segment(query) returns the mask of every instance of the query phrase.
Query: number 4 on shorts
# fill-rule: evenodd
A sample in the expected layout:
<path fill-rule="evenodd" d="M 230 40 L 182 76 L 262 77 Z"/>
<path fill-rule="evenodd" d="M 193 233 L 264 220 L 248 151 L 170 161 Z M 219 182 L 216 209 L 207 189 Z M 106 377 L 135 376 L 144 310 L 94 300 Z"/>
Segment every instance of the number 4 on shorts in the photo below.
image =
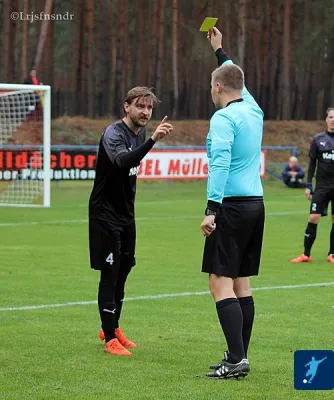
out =
<path fill-rule="evenodd" d="M 110 264 L 111 265 L 113 265 L 114 261 L 113 257 L 113 253 L 110 253 L 106 259 L 106 262 Z"/>

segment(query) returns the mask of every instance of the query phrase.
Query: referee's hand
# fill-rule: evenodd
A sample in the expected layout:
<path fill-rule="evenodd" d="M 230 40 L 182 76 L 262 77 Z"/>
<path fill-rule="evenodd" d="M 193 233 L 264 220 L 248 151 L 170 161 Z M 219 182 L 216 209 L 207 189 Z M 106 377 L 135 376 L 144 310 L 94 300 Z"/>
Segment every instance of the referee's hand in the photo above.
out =
<path fill-rule="evenodd" d="M 173 126 L 169 123 L 166 122 L 168 117 L 166 115 L 162 120 L 161 122 L 156 129 L 152 136 L 152 140 L 153 140 L 156 142 L 164 138 L 165 136 L 170 134 L 173 129 Z"/>
<path fill-rule="evenodd" d="M 207 237 L 211 235 L 212 232 L 216 229 L 215 216 L 213 215 L 208 215 L 207 217 L 206 215 L 201 225 L 201 230 L 203 234 L 203 235 Z"/>
<path fill-rule="evenodd" d="M 222 34 L 215 26 L 214 28 L 208 31 L 207 38 L 209 40 L 214 51 L 216 51 L 220 48 L 222 48 Z"/>

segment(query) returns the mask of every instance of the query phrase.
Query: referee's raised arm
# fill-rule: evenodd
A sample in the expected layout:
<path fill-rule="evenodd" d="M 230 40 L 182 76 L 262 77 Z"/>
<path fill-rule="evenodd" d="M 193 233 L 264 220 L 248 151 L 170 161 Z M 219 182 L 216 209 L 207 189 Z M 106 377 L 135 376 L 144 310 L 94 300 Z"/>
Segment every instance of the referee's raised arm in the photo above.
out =
<path fill-rule="evenodd" d="M 229 58 L 226 52 L 224 51 L 222 43 L 222 34 L 218 29 L 214 27 L 213 29 L 209 31 L 207 35 L 207 39 L 209 40 L 217 58 L 218 63 L 219 67 L 229 65 L 234 65 L 233 61 Z M 250 94 L 245 85 L 243 86 L 242 93 L 242 97 L 244 101 L 252 104 L 257 107 L 259 112 L 263 113 L 263 112 L 257 103 L 252 95 Z"/>

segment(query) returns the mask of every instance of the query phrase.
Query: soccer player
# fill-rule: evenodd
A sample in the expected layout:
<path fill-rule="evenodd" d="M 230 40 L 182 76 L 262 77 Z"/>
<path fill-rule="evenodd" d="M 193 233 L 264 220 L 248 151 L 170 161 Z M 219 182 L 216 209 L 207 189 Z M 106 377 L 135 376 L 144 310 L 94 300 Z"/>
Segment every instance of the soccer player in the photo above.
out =
<path fill-rule="evenodd" d="M 298 257 L 291 260 L 292 263 L 312 262 L 311 249 L 316 237 L 318 224 L 322 215 L 327 215 L 327 208 L 330 201 L 332 205 L 332 227 L 330 235 L 330 245 L 327 260 L 334 265 L 334 211 L 333 207 L 334 199 L 334 108 L 329 108 L 326 113 L 326 118 L 327 130 L 316 135 L 312 140 L 309 153 L 309 163 L 307 181 L 307 187 L 305 191 L 305 195 L 307 199 L 311 200 L 311 205 L 308 223 L 304 235 L 304 253 Z M 316 187 L 313 193 L 312 180 L 316 169 Z"/>
<path fill-rule="evenodd" d="M 204 219 L 200 228 L 206 238 L 203 257 L 202 272 L 209 273 L 209 287 L 216 305 L 216 309 L 228 348 L 221 363 L 211 366 L 215 371 L 206 375 L 211 378 L 236 378 L 246 376 L 249 372 L 249 363 L 247 355 L 254 317 L 254 303 L 250 286 L 250 276 L 258 275 L 261 253 L 265 214 L 263 199 L 263 190 L 260 178 L 260 161 L 263 130 L 263 112 L 245 87 L 243 71 L 230 60 L 222 48 L 222 36 L 218 29 L 214 28 L 207 34 L 220 66 L 212 73 L 211 90 L 212 99 L 217 109 L 210 121 L 210 126 L 206 144 L 209 161 L 209 167 L 207 187 L 207 205 Z"/>
<path fill-rule="evenodd" d="M 128 92 L 124 104 L 125 118 L 107 127 L 100 140 L 96 168 L 96 175 L 89 203 L 89 230 L 90 260 L 91 268 L 100 271 L 100 280 L 98 292 L 98 304 L 102 329 L 99 334 L 101 340 L 105 340 L 105 351 L 111 354 L 129 356 L 133 353 L 126 349 L 138 347 L 135 343 L 127 339 L 125 335 L 119 326 L 119 321 L 122 309 L 125 283 L 130 272 L 135 263 L 135 251 L 136 235 L 134 205 L 135 200 L 137 175 L 140 162 L 152 148 L 156 142 L 162 139 L 172 131 L 173 126 L 166 122 L 166 116 L 156 129 L 151 138 L 145 141 L 146 132 L 145 128 L 151 118 L 153 108 L 159 101 L 153 92 L 145 87 L 135 87 Z"/>

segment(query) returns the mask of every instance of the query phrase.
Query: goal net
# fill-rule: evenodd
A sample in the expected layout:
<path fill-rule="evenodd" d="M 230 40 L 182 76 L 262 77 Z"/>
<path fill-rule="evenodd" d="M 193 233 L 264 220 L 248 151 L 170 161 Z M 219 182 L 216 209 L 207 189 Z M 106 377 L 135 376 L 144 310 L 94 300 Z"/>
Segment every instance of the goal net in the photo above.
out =
<path fill-rule="evenodd" d="M 42 85 L 26 85 L 0 84 L 0 206 L 50 206 L 50 90 L 50 86 Z"/>

